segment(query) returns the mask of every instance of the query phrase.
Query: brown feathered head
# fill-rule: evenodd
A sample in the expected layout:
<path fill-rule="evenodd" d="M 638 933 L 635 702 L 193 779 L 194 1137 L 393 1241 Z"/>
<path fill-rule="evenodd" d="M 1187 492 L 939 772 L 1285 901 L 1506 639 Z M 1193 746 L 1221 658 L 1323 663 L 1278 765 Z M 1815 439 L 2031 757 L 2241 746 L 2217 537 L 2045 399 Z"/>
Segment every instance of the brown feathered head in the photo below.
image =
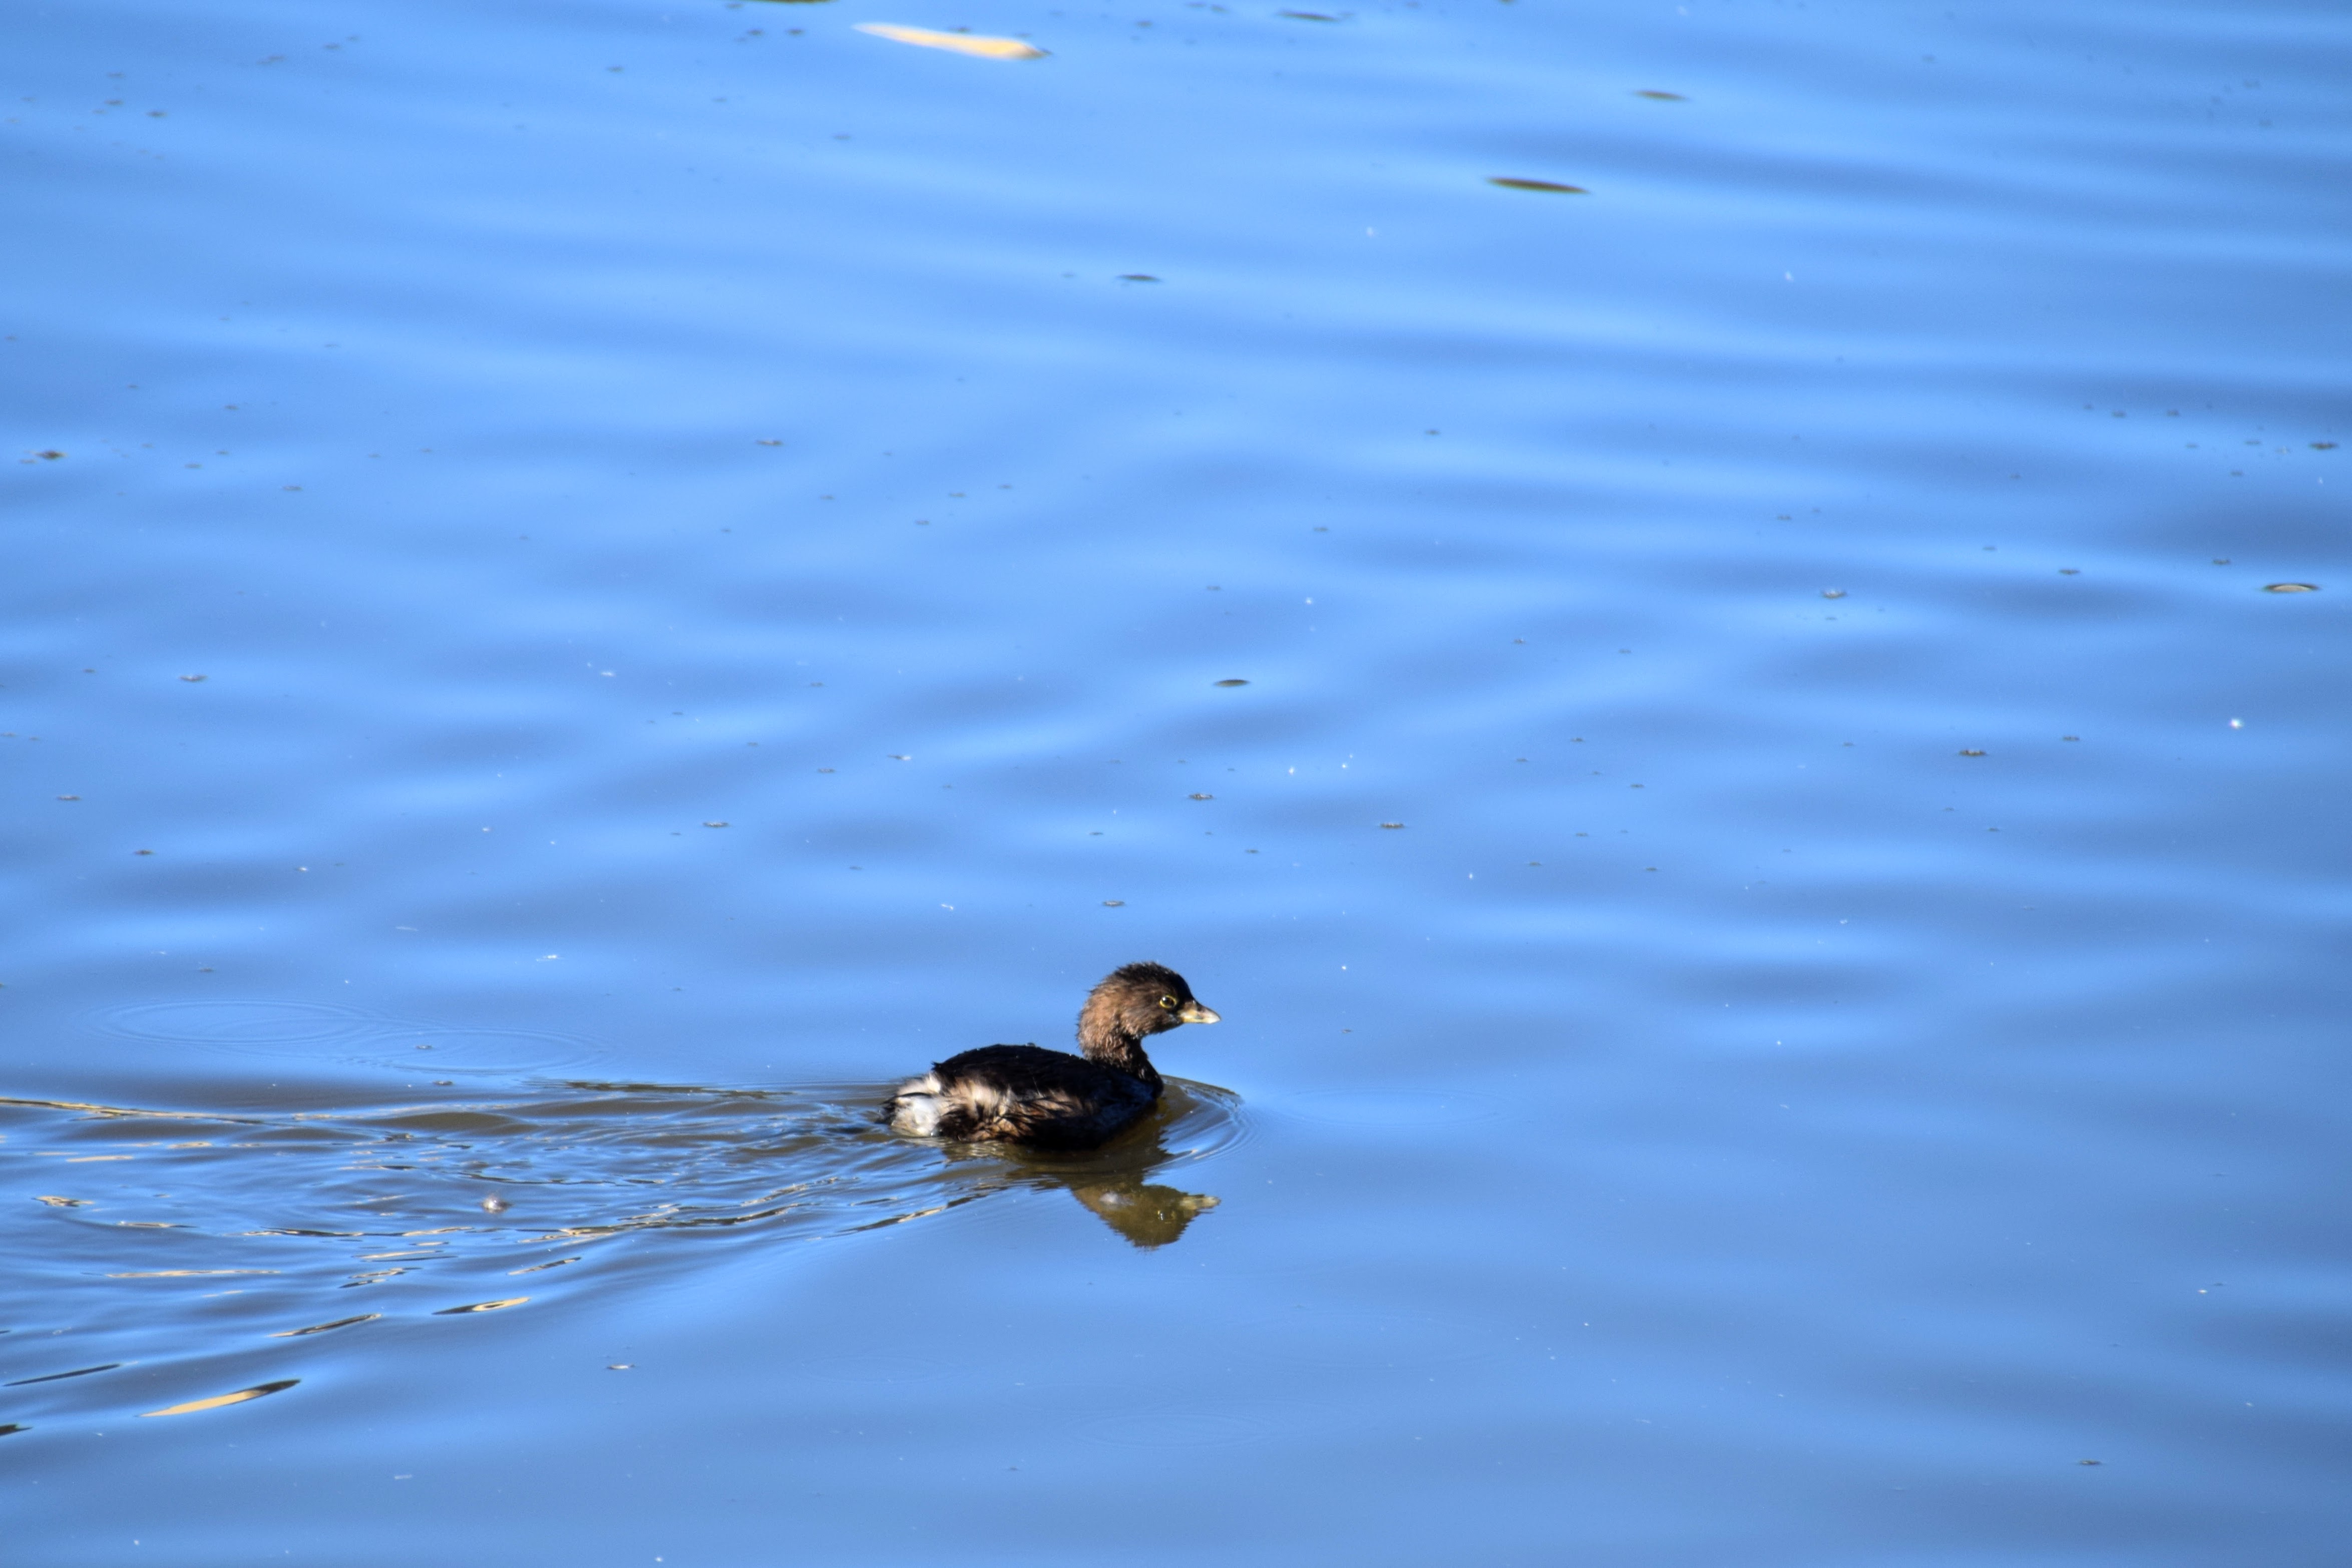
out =
<path fill-rule="evenodd" d="M 1220 1015 L 1197 1002 L 1182 975 L 1156 963 L 1135 963 L 1114 971 L 1094 988 L 1083 1007 L 1078 1021 L 1078 1037 L 1085 1045 L 1118 1035 L 1135 1040 L 1186 1024 L 1213 1024 L 1220 1021 Z"/>

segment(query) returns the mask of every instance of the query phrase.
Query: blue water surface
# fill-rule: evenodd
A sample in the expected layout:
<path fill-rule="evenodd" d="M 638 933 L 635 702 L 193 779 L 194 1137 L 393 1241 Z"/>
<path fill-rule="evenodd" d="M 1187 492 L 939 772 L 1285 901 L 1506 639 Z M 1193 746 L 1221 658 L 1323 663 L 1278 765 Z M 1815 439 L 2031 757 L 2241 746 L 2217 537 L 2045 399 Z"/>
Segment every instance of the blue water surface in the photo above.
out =
<path fill-rule="evenodd" d="M 1977 5 L 1429 0 L 1337 12 L 1192 3 L 1105 12 L 952 0 L 91 2 L 15 13 L 1 122 L 4 905 L 0 983 L 0 1437 L 13 1559 L 48 1564 L 1617 1564 L 1617 1568 L 2336 1565 L 2350 1533 L 2347 814 L 2352 713 L 2347 386 L 2352 17 L 2292 0 Z M 897 1078 L 989 1040 L 1063 1044 L 1087 986 L 1135 958 L 1171 963 L 1226 1021 L 1158 1043 L 1178 1092 L 1137 1139 L 1061 1162 L 892 1138 L 870 1111 Z M 1042 56 L 992 58 L 859 31 L 868 22 L 1028 41 Z"/>

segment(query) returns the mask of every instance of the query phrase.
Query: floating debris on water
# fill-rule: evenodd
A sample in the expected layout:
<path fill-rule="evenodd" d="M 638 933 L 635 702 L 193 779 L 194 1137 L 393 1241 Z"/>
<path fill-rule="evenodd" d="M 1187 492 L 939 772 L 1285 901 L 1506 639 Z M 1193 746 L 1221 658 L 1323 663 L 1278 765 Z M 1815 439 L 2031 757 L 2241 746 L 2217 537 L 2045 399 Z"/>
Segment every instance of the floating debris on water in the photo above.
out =
<path fill-rule="evenodd" d="M 526 1303 L 530 1298 L 511 1298 L 472 1303 L 438 1310 L 433 1315 L 452 1315 L 495 1310 Z"/>
<path fill-rule="evenodd" d="M 1633 95 L 1648 100 L 1661 101 L 1687 101 L 1685 95 L 1659 89 L 1636 89 Z"/>
<path fill-rule="evenodd" d="M 730 826 L 730 822 L 722 820 L 706 820 L 700 825 L 708 828 L 724 828 Z"/>
<path fill-rule="evenodd" d="M 1118 275 L 1119 280 L 1125 281 L 1155 283 L 1162 280 L 1158 276 L 1138 273 Z"/>
<path fill-rule="evenodd" d="M 1124 900 L 1107 900 L 1102 901 L 1103 907 L 1111 908 L 1124 907 Z"/>
<path fill-rule="evenodd" d="M 936 30 L 881 23 L 862 23 L 855 25 L 858 31 L 916 47 L 936 48 L 981 58 L 1013 60 L 1042 58 L 1048 52 L 1016 38 Z"/>
<path fill-rule="evenodd" d="M 1405 824 L 1401 821 L 1384 821 L 1378 824 L 1381 828 L 1388 830 L 1400 830 L 1405 827 Z"/>
<path fill-rule="evenodd" d="M 1327 14 L 1297 10 L 1280 10 L 1277 15 L 1287 18 L 1306 20 L 1320 23 L 1336 23 L 1341 21 L 1343 17 Z"/>
<path fill-rule="evenodd" d="M 1841 599 L 1847 596 L 1847 591 L 1840 588 L 1826 588 L 1821 591 L 1821 596 L 1826 599 Z"/>
<path fill-rule="evenodd" d="M 1958 754 L 1968 757 L 1981 757 L 1988 753 L 1982 749 L 1961 749 Z"/>
<path fill-rule="evenodd" d="M 2263 592 L 2276 594 L 2294 594 L 2317 592 L 2320 588 L 2315 584 L 2295 582 L 2282 582 L 2266 584 Z"/>
<path fill-rule="evenodd" d="M 1213 795 L 1205 793 L 1192 793 L 1187 798 L 1196 801 L 1206 801 L 1214 799 Z"/>
<path fill-rule="evenodd" d="M 497 1194 L 489 1194 L 481 1198 L 479 1206 L 487 1212 L 494 1214 L 506 1211 L 510 1205 L 508 1200 Z"/>
<path fill-rule="evenodd" d="M 1235 678 L 1216 680 L 1213 685 L 1220 688 L 1236 688 L 1250 685 L 1250 680 Z"/>
<path fill-rule="evenodd" d="M 208 679 L 205 673 L 181 675 L 178 679 L 184 682 L 194 683 L 202 682 Z"/>
<path fill-rule="evenodd" d="M 1497 176 L 1489 178 L 1488 184 L 1507 189 L 1561 194 L 1591 194 L 1586 188 L 1560 183 L 1528 178 Z"/>

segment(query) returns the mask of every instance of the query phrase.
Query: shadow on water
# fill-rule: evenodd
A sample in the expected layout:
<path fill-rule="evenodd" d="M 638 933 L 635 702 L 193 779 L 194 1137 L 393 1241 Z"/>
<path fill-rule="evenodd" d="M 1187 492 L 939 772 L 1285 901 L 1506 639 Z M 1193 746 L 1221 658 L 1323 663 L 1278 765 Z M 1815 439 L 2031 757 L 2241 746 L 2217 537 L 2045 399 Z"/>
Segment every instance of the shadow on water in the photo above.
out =
<path fill-rule="evenodd" d="M 944 1144 L 892 1135 L 874 1120 L 888 1086 L 858 1084 L 772 1090 L 567 1079 L 421 1104 L 412 1097 L 325 1109 L 196 1110 L 0 1097 L 0 1243 L 13 1260 L 0 1289 L 0 1420 L 16 1428 L 124 1405 L 118 1377 L 128 1368 L 203 1363 L 242 1399 L 292 1384 L 263 1379 L 295 1352 L 399 1321 L 506 1310 L 693 1264 L 709 1247 L 851 1234 L 919 1219 L 1012 1190 L 1065 1189 L 1134 1247 L 1171 1244 L 1216 1199 L 1152 1179 L 1230 1145 L 1239 1134 L 1237 1096 L 1175 1079 L 1153 1117 L 1099 1152 L 1045 1158 L 993 1145 Z M 141 1414 L 176 1414 L 228 1401 L 225 1395 Z"/>

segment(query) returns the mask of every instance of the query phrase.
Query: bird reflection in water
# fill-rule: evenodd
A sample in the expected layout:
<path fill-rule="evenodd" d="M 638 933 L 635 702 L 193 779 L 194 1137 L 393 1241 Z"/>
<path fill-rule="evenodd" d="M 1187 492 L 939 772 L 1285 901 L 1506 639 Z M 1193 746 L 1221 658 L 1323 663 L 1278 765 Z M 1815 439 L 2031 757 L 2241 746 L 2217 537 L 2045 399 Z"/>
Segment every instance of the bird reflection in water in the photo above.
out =
<path fill-rule="evenodd" d="M 1219 1198 L 1148 1179 L 1171 1166 L 1199 1158 L 1204 1121 L 1228 1122 L 1232 1099 L 1223 1091 L 1171 1079 L 1160 1101 L 1138 1123 L 1102 1147 L 1081 1152 L 1047 1152 L 1003 1143 L 946 1143 L 940 1147 L 950 1168 L 983 1176 L 988 1184 L 1016 1184 L 1038 1190 L 1062 1188 L 1135 1247 L 1150 1250 L 1177 1241 L 1198 1215 L 1219 1205 Z"/>

